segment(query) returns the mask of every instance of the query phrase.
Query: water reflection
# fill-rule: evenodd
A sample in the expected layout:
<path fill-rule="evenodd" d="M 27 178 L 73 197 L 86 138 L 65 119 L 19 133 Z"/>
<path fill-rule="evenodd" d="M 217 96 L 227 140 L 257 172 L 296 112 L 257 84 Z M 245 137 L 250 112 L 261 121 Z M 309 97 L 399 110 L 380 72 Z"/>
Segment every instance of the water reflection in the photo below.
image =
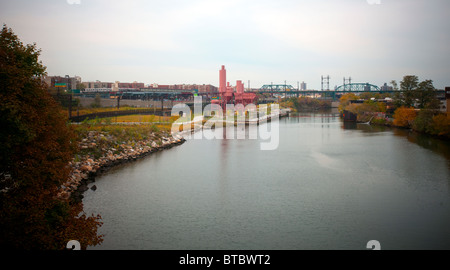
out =
<path fill-rule="evenodd" d="M 439 154 L 445 157 L 449 162 L 449 168 L 450 166 L 450 142 L 442 139 L 435 138 L 431 136 L 404 129 L 399 129 L 395 128 L 393 131 L 395 136 L 406 138 L 409 142 L 414 143 L 426 149 L 430 150 Z"/>
<path fill-rule="evenodd" d="M 357 130 L 358 128 L 358 124 L 355 122 L 343 122 L 342 128 L 345 130 Z"/>
<path fill-rule="evenodd" d="M 368 136 L 373 135 L 377 133 L 384 132 L 393 132 L 395 136 L 405 138 L 410 142 L 418 145 L 424 148 L 432 151 L 438 153 L 446 158 L 449 162 L 450 167 L 450 142 L 443 139 L 433 137 L 425 134 L 421 134 L 411 130 L 407 129 L 391 128 L 392 127 L 373 125 L 363 124 L 351 122 L 343 122 L 342 129 L 347 130 L 357 130 Z"/>

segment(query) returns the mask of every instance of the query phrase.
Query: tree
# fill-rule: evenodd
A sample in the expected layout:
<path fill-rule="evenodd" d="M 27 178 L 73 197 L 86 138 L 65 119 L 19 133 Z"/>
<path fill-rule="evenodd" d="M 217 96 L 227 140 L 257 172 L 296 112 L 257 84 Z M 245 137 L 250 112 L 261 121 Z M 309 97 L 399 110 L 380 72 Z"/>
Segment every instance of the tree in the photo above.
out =
<path fill-rule="evenodd" d="M 418 86 L 418 77 L 414 75 L 406 75 L 408 76 L 404 76 L 403 80 L 400 83 L 400 90 L 403 91 L 403 96 L 404 100 L 403 101 L 405 106 L 409 107 L 414 106 L 415 100 L 415 91 L 413 90 L 416 90 Z"/>
<path fill-rule="evenodd" d="M 402 94 L 398 93 L 394 94 L 394 104 L 398 107 L 404 106 L 409 107 L 416 106 L 421 109 L 425 108 L 430 109 L 439 109 L 440 103 L 436 97 L 436 92 L 432 80 L 426 80 L 419 83 L 418 77 L 413 75 L 404 76 L 401 86 Z"/>
<path fill-rule="evenodd" d="M 394 116 L 394 120 L 393 124 L 396 126 L 401 127 L 411 127 L 415 119 L 416 119 L 417 113 L 414 108 L 400 107 L 395 111 Z"/>
<path fill-rule="evenodd" d="M 430 110 L 420 110 L 420 111 L 414 121 L 412 126 L 414 130 L 425 133 L 430 132 L 430 128 L 433 121 L 434 112 Z"/>
<path fill-rule="evenodd" d="M 437 99 L 436 98 L 436 92 L 432 80 L 426 80 L 421 82 L 420 82 L 417 88 L 415 95 L 415 97 L 418 101 L 418 107 L 422 109 L 424 108 L 437 109 L 435 108 L 434 108 L 436 103 L 432 101 Z"/>
<path fill-rule="evenodd" d="M 101 106 L 101 98 L 99 94 L 96 94 L 95 99 L 94 97 L 94 102 L 92 102 L 91 107 L 94 108 L 100 108 Z"/>
<path fill-rule="evenodd" d="M 81 83 L 78 82 L 76 88 L 80 90 L 84 90 L 86 88 L 85 84 Z"/>
<path fill-rule="evenodd" d="M 403 91 L 411 91 L 416 89 L 418 85 L 418 76 L 412 75 L 407 75 L 405 76 L 404 76 L 402 81 L 400 83 L 400 89 Z"/>
<path fill-rule="evenodd" d="M 394 91 L 398 91 L 399 90 L 397 81 L 395 80 L 393 80 L 389 83 L 391 84 Z"/>
<path fill-rule="evenodd" d="M 399 108 L 403 106 L 405 106 L 404 99 L 403 101 L 403 96 L 401 92 L 395 92 L 392 97 L 393 99 L 392 104 L 393 102 L 394 108 Z"/>
<path fill-rule="evenodd" d="M 351 100 L 358 100 L 358 96 L 353 93 L 348 93 L 343 95 L 342 95 L 340 99 L 339 111 L 342 112 L 343 112 L 350 103 Z"/>
<path fill-rule="evenodd" d="M 76 137 L 60 107 L 47 91 L 47 87 L 42 78 L 45 74 L 45 68 L 39 60 L 40 50 L 36 49 L 36 44 L 24 45 L 12 31 L 4 25 L 0 34 L 0 173 L 0 249 L 64 249 L 67 242 L 72 239 L 79 240 L 84 247 L 101 243 L 103 237 L 97 235 L 97 229 L 101 225 L 100 217 L 87 216 L 82 213 L 82 204 L 58 199 L 56 195 L 60 187 L 67 179 L 71 170 L 68 165 L 77 147 Z"/>
<path fill-rule="evenodd" d="M 359 97 L 364 100 L 369 100 L 374 97 L 374 94 L 370 92 L 364 92 L 360 94 Z"/>

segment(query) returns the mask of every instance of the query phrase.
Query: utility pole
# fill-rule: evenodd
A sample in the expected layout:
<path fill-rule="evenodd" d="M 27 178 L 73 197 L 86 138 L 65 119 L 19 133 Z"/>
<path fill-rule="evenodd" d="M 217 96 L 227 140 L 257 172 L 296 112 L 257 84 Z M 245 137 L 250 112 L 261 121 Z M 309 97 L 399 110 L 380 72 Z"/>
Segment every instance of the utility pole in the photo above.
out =
<path fill-rule="evenodd" d="M 71 87 L 72 89 L 70 82 L 70 77 L 71 76 L 67 75 L 65 77 L 67 81 L 66 88 L 67 90 L 65 91 L 70 91 L 70 94 L 68 100 L 69 98 L 68 110 L 69 118 L 73 117 L 72 116 L 72 94 Z"/>
<path fill-rule="evenodd" d="M 321 91 L 323 91 L 323 86 L 324 82 L 323 75 L 321 77 Z"/>
<path fill-rule="evenodd" d="M 162 120 L 161 116 L 163 116 L 164 106 L 164 98 L 162 98 L 161 101 L 161 108 L 160 121 L 158 122 L 162 122 L 162 121 L 161 118 Z"/>

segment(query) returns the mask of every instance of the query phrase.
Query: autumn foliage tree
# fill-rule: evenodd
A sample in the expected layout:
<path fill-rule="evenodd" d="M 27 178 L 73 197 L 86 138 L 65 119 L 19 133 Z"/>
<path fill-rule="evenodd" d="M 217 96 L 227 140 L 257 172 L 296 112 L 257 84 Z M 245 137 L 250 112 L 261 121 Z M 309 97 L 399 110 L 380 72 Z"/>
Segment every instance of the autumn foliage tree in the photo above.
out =
<path fill-rule="evenodd" d="M 433 116 L 433 118 L 429 128 L 429 134 L 445 137 L 450 140 L 450 114 L 446 113 L 448 114 L 440 114 Z"/>
<path fill-rule="evenodd" d="M 35 44 L 24 45 L 12 31 L 4 25 L 0 34 L 0 192 L 0 249 L 64 249 L 68 240 L 78 240 L 84 247 L 101 243 L 102 237 L 97 235 L 97 228 L 101 226 L 100 217 L 88 216 L 83 213 L 82 204 L 61 200 L 56 197 L 59 188 L 67 179 L 71 170 L 68 163 L 72 158 L 77 146 L 76 137 L 57 103 L 52 99 L 41 77 L 45 75 L 45 68 L 38 58 L 40 53 Z"/>
<path fill-rule="evenodd" d="M 401 127 L 411 127 L 414 123 L 415 118 L 416 120 L 417 114 L 417 113 L 414 108 L 400 107 L 395 111 L 393 124 L 396 126 Z"/>
<path fill-rule="evenodd" d="M 345 110 L 347 110 L 347 106 L 349 106 L 352 100 L 358 100 L 358 96 L 353 93 L 348 93 L 343 95 L 342 95 L 340 99 L 339 111 L 342 112 Z"/>

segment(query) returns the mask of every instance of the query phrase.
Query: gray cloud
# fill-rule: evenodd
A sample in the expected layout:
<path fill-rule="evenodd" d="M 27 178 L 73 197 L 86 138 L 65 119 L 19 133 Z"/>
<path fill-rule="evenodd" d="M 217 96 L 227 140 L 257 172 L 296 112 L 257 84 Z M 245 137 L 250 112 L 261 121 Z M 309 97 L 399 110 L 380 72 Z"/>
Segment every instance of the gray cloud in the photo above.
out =
<path fill-rule="evenodd" d="M 366 0 L 318 1 L 244 1 L 240 0 L 222 1 L 211 0 L 185 1 L 178 0 L 160 1 L 111 1 L 101 0 L 83 1 L 78 5 L 70 5 L 65 0 L 18 1 L 2 1 L 0 12 L 1 22 L 7 24 L 27 43 L 36 42 L 43 51 L 42 59 L 50 74 L 66 74 L 79 75 L 87 80 L 132 81 L 136 80 L 148 83 L 207 83 L 218 84 L 217 71 L 224 63 L 236 79 L 252 80 L 252 86 L 257 87 L 266 83 L 287 81 L 294 85 L 298 81 L 306 81 L 311 88 L 320 88 L 320 75 L 332 76 L 331 85 L 340 85 L 344 76 L 352 76 L 355 81 L 368 82 L 380 85 L 393 79 L 400 80 L 405 74 L 416 74 L 422 79 L 433 79 L 436 87 L 448 86 L 450 69 L 449 35 L 450 24 L 446 18 L 450 11 L 450 3 L 446 0 L 403 0 L 381 1 L 381 5 L 369 5 Z"/>

